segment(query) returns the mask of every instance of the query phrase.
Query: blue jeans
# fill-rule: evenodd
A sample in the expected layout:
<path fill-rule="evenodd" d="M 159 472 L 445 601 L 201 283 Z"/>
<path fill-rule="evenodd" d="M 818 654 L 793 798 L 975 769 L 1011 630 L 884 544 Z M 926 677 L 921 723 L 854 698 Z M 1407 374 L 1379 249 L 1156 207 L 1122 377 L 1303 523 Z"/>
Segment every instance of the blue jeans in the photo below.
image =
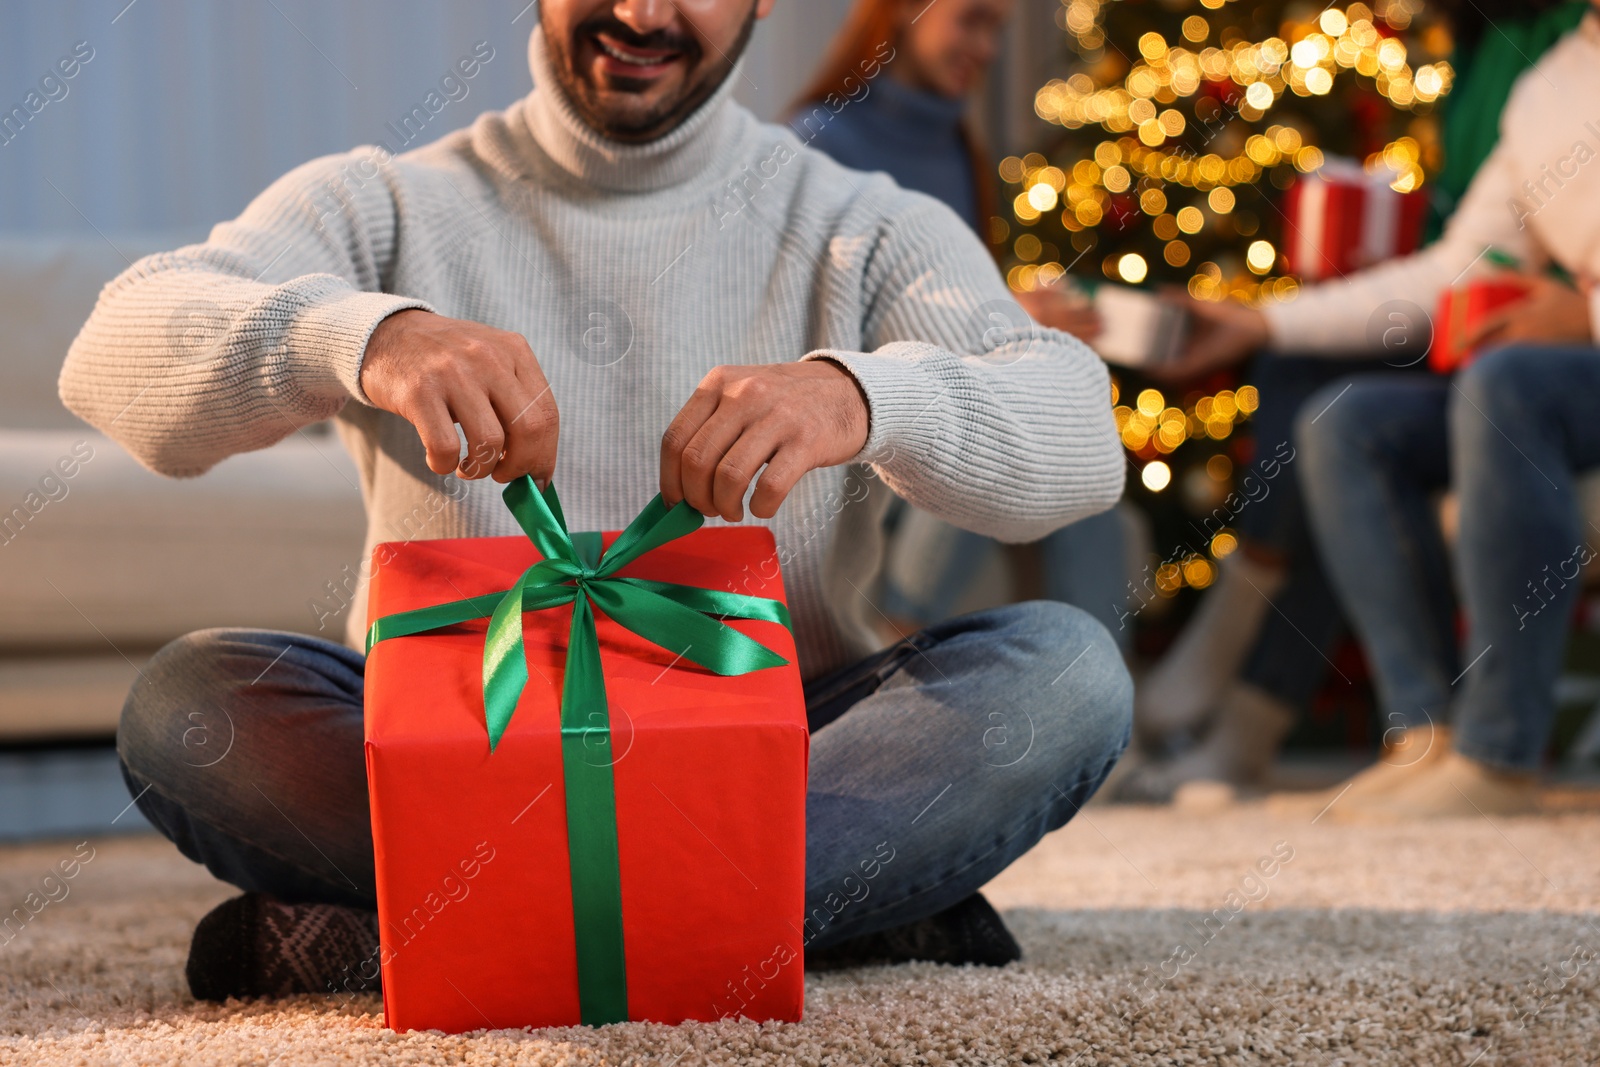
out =
<path fill-rule="evenodd" d="M 1372 665 L 1383 710 L 1395 725 L 1454 720 L 1455 747 L 1467 756 L 1510 771 L 1538 767 L 1555 713 L 1554 693 L 1576 595 L 1578 567 L 1595 553 L 1574 488 L 1574 475 L 1600 464 L 1600 422 L 1593 413 L 1600 396 L 1600 350 L 1589 346 L 1515 346 L 1489 352 L 1453 379 L 1421 374 L 1358 377 L 1329 387 L 1309 404 L 1297 429 L 1309 508 L 1323 557 Z M 1434 493 L 1453 486 L 1460 508 L 1454 574 L 1432 503 Z M 1458 591 L 1467 624 L 1464 642 L 1454 632 Z"/>
<path fill-rule="evenodd" d="M 971 895 L 1049 832 L 1064 825 L 1098 788 L 1128 742 L 1132 683 L 1106 629 L 1075 608 L 1050 602 L 1030 602 L 951 620 L 923 631 L 855 666 L 805 686 L 812 737 L 807 800 L 807 946 L 818 947 L 930 916 Z M 363 655 L 344 646 L 301 634 L 214 628 L 178 638 L 155 655 L 127 699 L 117 740 L 124 774 L 141 811 L 189 857 L 226 882 L 288 901 L 375 907 L 374 862 L 363 754 Z"/>
<path fill-rule="evenodd" d="M 1254 462 L 1237 479 L 1248 502 L 1237 514 L 1236 529 L 1253 549 L 1266 550 L 1285 567 L 1285 579 L 1240 671 L 1240 678 L 1302 713 L 1308 711 L 1329 670 L 1328 661 L 1346 624 L 1318 555 L 1306 513 L 1297 453 L 1292 445 L 1295 421 L 1319 389 L 1358 370 L 1378 372 L 1386 366 L 1381 361 L 1336 361 L 1323 358 L 1292 357 L 1270 352 L 1257 357 L 1245 379 L 1259 387 L 1260 406 L 1251 419 L 1255 451 Z"/>

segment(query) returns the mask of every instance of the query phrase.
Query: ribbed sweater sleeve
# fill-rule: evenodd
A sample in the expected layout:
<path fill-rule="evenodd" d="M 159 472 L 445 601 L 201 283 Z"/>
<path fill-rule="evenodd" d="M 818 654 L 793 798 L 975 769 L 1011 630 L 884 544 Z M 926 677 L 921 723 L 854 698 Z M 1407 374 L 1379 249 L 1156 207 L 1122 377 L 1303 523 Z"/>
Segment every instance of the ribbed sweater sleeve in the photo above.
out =
<path fill-rule="evenodd" d="M 425 302 L 382 293 L 395 247 L 395 201 L 376 149 L 313 161 L 286 175 L 261 194 L 238 219 L 215 227 L 206 243 L 141 259 L 107 285 L 65 360 L 58 386 L 68 409 L 118 442 L 146 467 L 171 476 L 198 476 L 232 453 L 266 448 L 304 426 L 334 416 L 351 397 L 364 401 L 358 379 L 367 339 L 380 320 L 406 307 L 428 308 Z"/>
<path fill-rule="evenodd" d="M 889 486 L 916 507 L 958 526 L 1005 541 L 1031 541 L 1077 519 L 1111 507 L 1122 493 L 1126 464 L 1113 422 L 1107 368 L 1089 348 L 1069 335 L 1026 323 L 982 243 L 947 207 L 927 198 L 905 193 L 907 208 L 885 216 L 864 261 L 866 352 L 821 350 L 806 357 L 831 359 L 845 367 L 861 385 L 870 409 L 869 437 L 856 461 L 871 464 Z"/>

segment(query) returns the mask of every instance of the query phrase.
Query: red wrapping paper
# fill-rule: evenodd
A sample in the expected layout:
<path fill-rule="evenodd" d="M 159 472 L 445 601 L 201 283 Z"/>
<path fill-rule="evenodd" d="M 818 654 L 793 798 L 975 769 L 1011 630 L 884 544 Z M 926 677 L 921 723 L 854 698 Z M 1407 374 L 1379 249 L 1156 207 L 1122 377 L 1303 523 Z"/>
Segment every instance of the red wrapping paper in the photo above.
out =
<path fill-rule="evenodd" d="M 1469 282 L 1443 292 L 1436 312 L 1432 344 L 1429 353 L 1429 366 L 1438 373 L 1450 373 L 1469 364 L 1479 349 L 1467 347 L 1467 339 L 1489 314 L 1526 297 L 1530 287 L 1525 280 L 1514 277 L 1499 277 Z"/>
<path fill-rule="evenodd" d="M 1412 252 L 1419 246 L 1427 196 L 1419 192 L 1401 194 L 1390 188 L 1387 173 L 1369 174 L 1351 161 L 1331 160 L 1318 171 L 1301 177 L 1286 192 L 1284 206 L 1286 220 L 1284 246 L 1291 271 L 1309 282 L 1336 277 Z"/>
<path fill-rule="evenodd" d="M 491 755 L 484 720 L 481 670 L 486 620 L 378 643 L 366 659 L 365 747 L 376 863 L 385 1018 L 392 1029 L 467 1030 L 580 1023 L 558 716 L 571 606 L 523 615 L 530 677 L 508 730 Z M 595 752 L 614 766 L 630 1019 L 671 1023 L 727 1017 L 799 1020 L 803 1006 L 804 810 L 809 734 L 792 636 L 777 623 L 727 620 L 789 661 L 789 665 L 735 677 L 716 676 L 621 628 L 596 610 L 613 743 Z M 505 589 L 540 556 L 526 537 L 416 541 L 378 546 L 369 597 L 369 624 L 380 616 Z M 773 537 L 763 528 L 707 528 L 658 548 L 619 573 L 782 600 Z"/>

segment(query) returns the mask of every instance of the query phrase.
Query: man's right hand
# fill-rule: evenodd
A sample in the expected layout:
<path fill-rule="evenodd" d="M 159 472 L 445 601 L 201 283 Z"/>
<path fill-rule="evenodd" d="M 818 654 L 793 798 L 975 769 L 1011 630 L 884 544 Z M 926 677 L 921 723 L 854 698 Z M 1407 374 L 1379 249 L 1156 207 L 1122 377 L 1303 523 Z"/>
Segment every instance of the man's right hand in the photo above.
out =
<path fill-rule="evenodd" d="M 1188 313 L 1188 335 L 1177 360 L 1148 368 L 1151 376 L 1170 381 L 1185 380 L 1246 359 L 1268 341 L 1269 333 L 1266 318 L 1260 311 L 1233 300 L 1205 301 L 1183 295 L 1169 297 Z"/>
<path fill-rule="evenodd" d="M 426 450 L 428 467 L 441 476 L 455 470 L 462 478 L 475 479 L 489 475 L 502 484 L 528 473 L 542 486 L 554 475 L 559 425 L 558 411 L 548 384 L 526 339 L 519 334 L 411 308 L 385 318 L 369 337 L 360 374 L 360 385 L 374 406 L 401 416 L 416 428 Z M 454 423 L 460 423 L 469 449 L 463 460 Z"/>

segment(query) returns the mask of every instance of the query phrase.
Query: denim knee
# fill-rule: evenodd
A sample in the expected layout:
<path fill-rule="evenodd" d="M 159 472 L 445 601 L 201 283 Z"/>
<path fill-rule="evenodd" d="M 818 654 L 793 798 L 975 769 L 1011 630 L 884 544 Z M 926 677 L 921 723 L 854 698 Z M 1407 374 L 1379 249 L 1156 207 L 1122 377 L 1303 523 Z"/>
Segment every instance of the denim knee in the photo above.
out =
<path fill-rule="evenodd" d="M 1115 640 L 1102 624 L 1082 609 L 1055 601 L 1030 601 L 1007 608 L 1012 656 L 1005 684 L 1017 694 L 1016 707 L 1030 717 L 1026 724 L 1011 724 L 1019 730 L 1025 725 L 1043 750 L 1036 767 L 1056 787 L 1073 784 L 1067 779 L 1106 772 L 1126 747 L 1131 731 L 1133 691 L 1131 679 Z M 992 757 L 988 762 L 1001 767 Z"/>
<path fill-rule="evenodd" d="M 223 754 L 232 741 L 233 723 L 228 710 L 229 692 L 238 682 L 225 673 L 229 647 L 234 635 L 243 635 L 243 631 L 215 628 L 188 633 L 167 643 L 145 665 L 125 700 L 117 734 L 117 750 L 124 765 L 145 781 L 159 785 L 188 768 L 202 768 Z"/>
<path fill-rule="evenodd" d="M 1317 497 L 1331 485 L 1341 484 L 1343 473 L 1355 466 L 1364 466 L 1385 449 L 1375 424 L 1390 386 L 1384 376 L 1338 379 L 1313 395 L 1302 408 L 1295 421 L 1295 447 L 1304 464 L 1301 485 L 1314 508 Z"/>
<path fill-rule="evenodd" d="M 1462 419 L 1476 416 L 1478 421 L 1486 421 L 1492 426 L 1519 422 L 1541 381 L 1539 373 L 1546 370 L 1526 346 L 1507 345 L 1494 348 L 1477 358 L 1457 374 L 1453 383 L 1456 391 L 1451 404 L 1452 429 L 1459 428 Z"/>
<path fill-rule="evenodd" d="M 1315 467 L 1332 460 L 1336 462 L 1339 454 L 1360 439 L 1359 404 L 1351 403 L 1349 393 L 1356 392 L 1358 383 L 1336 381 L 1314 393 L 1301 408 L 1294 421 L 1294 439 L 1296 449 L 1305 459 L 1309 467 Z"/>

